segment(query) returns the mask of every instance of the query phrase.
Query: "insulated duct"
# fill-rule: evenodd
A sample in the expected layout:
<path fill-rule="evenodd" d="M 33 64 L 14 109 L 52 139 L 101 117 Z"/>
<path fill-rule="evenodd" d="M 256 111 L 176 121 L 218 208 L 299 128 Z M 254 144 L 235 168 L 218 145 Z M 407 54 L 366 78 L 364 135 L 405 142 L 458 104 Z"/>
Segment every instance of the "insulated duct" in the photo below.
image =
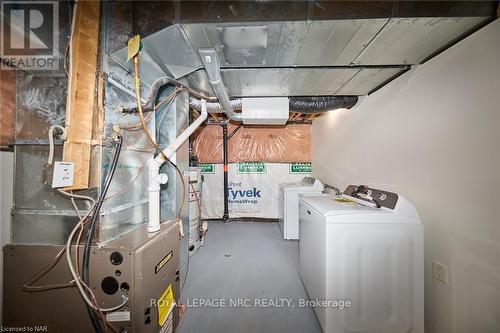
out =
<path fill-rule="evenodd" d="M 200 98 L 205 98 L 205 96 L 198 94 L 188 87 L 184 85 L 176 79 L 167 76 L 156 79 L 152 84 L 146 102 L 142 106 L 143 112 L 149 112 L 153 110 L 159 92 L 162 87 L 168 84 L 172 84 L 174 86 L 178 88 L 182 88 L 192 94 Z M 138 113 L 137 107 L 133 107 L 129 108 L 123 108 L 121 111 L 124 113 Z M 199 104 L 199 109 L 196 110 L 201 110 L 201 100 L 198 100 Z"/>
<path fill-rule="evenodd" d="M 225 111 L 221 104 L 216 102 L 206 102 L 208 114 L 209 113 L 225 113 Z M 190 96 L 189 101 L 189 106 L 193 109 L 200 111 L 201 109 L 201 100 L 198 99 Z M 239 98 L 237 99 L 229 100 L 229 102 L 233 110 L 241 110 L 242 108 L 242 100 L 243 99 Z"/>
<path fill-rule="evenodd" d="M 308 113 L 320 113 L 341 108 L 351 109 L 358 101 L 358 96 L 322 96 L 320 97 L 289 97 L 289 112 Z M 225 113 L 225 110 L 220 103 L 207 103 L 207 109 L 209 113 Z M 191 97 L 190 96 L 189 101 L 190 107 L 196 110 L 201 110 L 201 100 Z M 242 98 L 229 100 L 233 110 L 242 110 Z"/>
<path fill-rule="evenodd" d="M 358 101 L 358 96 L 322 96 L 318 97 L 289 97 L 289 112 L 310 113 L 319 113 L 323 112 L 342 108 L 349 109 L 353 107 Z"/>
<path fill-rule="evenodd" d="M 289 97 L 289 111 L 301 113 L 320 113 L 341 108 L 351 109 L 358 101 L 358 96 L 317 96 L 307 97 Z M 223 98 L 224 102 L 206 102 L 208 113 L 226 113 L 231 120 L 242 121 L 241 114 L 233 111 L 242 109 L 242 98 L 233 99 Z M 191 94 L 196 92 L 172 78 L 168 77 L 163 77 L 158 79 L 152 84 L 149 95 L 146 102 L 143 106 L 143 111 L 151 111 L 155 102 L 156 97 L 160 88 L 166 84 L 171 84 L 175 86 L 185 88 Z M 191 96 L 189 102 L 190 107 L 199 111 L 201 110 L 201 100 Z M 125 113 L 137 113 L 136 107 L 122 110 Z M 221 89 L 226 90 L 222 83 Z"/>
<path fill-rule="evenodd" d="M 145 111 L 149 111 L 153 110 L 157 95 L 161 87 L 162 87 L 167 84 L 171 84 L 178 87 L 184 87 L 180 82 L 170 77 L 162 77 L 156 80 L 155 80 L 151 86 L 149 95 L 146 102 L 143 106 L 143 110 Z M 200 102 L 200 111 L 201 109 L 201 100 Z"/>

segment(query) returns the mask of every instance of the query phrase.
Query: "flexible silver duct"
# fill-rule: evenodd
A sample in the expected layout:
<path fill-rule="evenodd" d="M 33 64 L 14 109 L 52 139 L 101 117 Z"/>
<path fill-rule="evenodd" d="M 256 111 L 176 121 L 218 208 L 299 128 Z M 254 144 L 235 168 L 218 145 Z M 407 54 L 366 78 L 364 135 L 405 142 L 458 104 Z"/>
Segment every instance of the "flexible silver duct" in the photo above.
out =
<path fill-rule="evenodd" d="M 358 96 L 322 96 L 320 97 L 289 97 L 289 108 L 290 112 L 309 113 L 320 113 L 341 108 L 352 108 L 358 101 Z M 209 113 L 226 113 L 225 108 L 219 103 L 207 103 L 207 108 Z M 242 106 L 242 98 L 229 100 L 232 110 L 241 110 Z M 201 110 L 201 100 L 191 97 L 190 96 L 189 101 L 190 107 L 196 110 Z"/>
<path fill-rule="evenodd" d="M 234 121 L 242 121 L 242 114 L 234 112 L 235 109 L 241 109 L 242 103 L 241 99 L 230 101 L 228 93 L 221 76 L 219 58 L 215 49 L 199 49 L 198 52 L 204 65 L 206 74 L 214 92 L 220 103 L 212 103 L 208 108 L 208 112 L 217 113 L 225 113 L 228 118 Z M 326 111 L 342 108 L 352 108 L 357 102 L 357 96 L 313 96 L 309 97 L 289 97 L 289 112 L 312 113 L 320 113 Z M 190 104 L 193 109 L 201 110 L 201 101 L 190 98 Z"/>
<path fill-rule="evenodd" d="M 223 107 L 222 107 L 220 103 L 210 102 L 212 103 L 206 103 L 207 107 L 207 111 L 210 113 L 225 113 L 225 111 Z M 193 97 L 189 97 L 189 103 L 190 107 L 196 110 L 201 110 L 201 100 Z M 233 110 L 241 110 L 242 108 L 242 100 L 243 99 L 239 98 L 237 99 L 229 100 L 230 105 Z"/>

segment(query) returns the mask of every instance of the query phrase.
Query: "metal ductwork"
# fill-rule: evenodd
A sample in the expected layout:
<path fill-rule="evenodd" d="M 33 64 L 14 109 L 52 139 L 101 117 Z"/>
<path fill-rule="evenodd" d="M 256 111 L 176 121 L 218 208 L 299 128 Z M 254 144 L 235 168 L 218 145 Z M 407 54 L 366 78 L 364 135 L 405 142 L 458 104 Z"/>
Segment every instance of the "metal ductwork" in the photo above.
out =
<path fill-rule="evenodd" d="M 319 97 L 289 97 L 289 112 L 308 113 L 320 113 L 342 108 L 349 109 L 353 107 L 358 101 L 358 96 L 323 96 Z M 219 103 L 207 103 L 207 109 L 209 113 L 225 113 L 225 108 Z M 242 98 L 237 99 L 229 100 L 229 102 L 233 110 L 242 110 Z M 190 107 L 196 110 L 201 110 L 201 100 L 191 97 L 190 96 L 189 103 Z"/>
<path fill-rule="evenodd" d="M 235 121 L 242 121 L 242 117 L 241 114 L 235 113 L 230 101 L 228 93 L 220 74 L 220 62 L 217 53 L 214 49 L 199 49 L 198 52 L 204 65 L 208 78 L 214 92 L 218 99 L 220 104 L 224 110 L 228 118 Z"/>

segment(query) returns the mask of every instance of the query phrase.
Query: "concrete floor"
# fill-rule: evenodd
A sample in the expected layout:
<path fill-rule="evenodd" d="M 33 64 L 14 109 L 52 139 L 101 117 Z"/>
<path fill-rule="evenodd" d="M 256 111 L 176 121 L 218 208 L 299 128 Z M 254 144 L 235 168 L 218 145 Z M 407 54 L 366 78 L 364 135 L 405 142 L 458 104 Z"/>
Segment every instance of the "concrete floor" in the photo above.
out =
<path fill-rule="evenodd" d="M 312 308 L 300 307 L 300 299 L 309 299 L 298 274 L 298 242 L 283 240 L 277 223 L 233 222 L 226 224 L 219 222 L 210 222 L 205 244 L 190 260 L 188 276 L 182 294 L 182 300 L 188 307 L 182 319 L 177 332 L 182 333 L 202 332 L 207 333 L 259 333 L 263 332 L 270 333 L 322 333 Z M 238 307 L 230 303 L 239 301 L 244 302 Z M 219 308 L 214 300 L 220 300 Z M 210 300 L 212 304 L 207 304 L 206 300 Z"/>

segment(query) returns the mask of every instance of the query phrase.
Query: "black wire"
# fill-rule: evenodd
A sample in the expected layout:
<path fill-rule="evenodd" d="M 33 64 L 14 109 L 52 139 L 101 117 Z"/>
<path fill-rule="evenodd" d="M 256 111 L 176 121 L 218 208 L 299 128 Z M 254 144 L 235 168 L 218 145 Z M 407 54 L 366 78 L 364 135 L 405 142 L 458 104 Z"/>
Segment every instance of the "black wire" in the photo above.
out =
<path fill-rule="evenodd" d="M 239 124 L 235 130 L 234 130 L 228 135 L 227 140 L 229 141 L 238 131 L 239 130 L 241 129 L 242 125 L 243 124 Z"/>
<path fill-rule="evenodd" d="M 112 179 L 114 175 L 120 154 L 123 142 L 123 138 L 119 135 L 111 167 L 107 174 L 102 190 L 92 216 L 92 218 L 86 237 L 86 241 L 84 247 L 82 263 L 82 271 L 83 281 L 89 286 L 89 264 L 91 247 L 100 210 L 107 193 Z M 94 328 L 96 332 L 101 333 L 103 330 L 97 318 L 97 315 L 92 307 L 87 304 L 87 310 L 91 319 Z"/>

